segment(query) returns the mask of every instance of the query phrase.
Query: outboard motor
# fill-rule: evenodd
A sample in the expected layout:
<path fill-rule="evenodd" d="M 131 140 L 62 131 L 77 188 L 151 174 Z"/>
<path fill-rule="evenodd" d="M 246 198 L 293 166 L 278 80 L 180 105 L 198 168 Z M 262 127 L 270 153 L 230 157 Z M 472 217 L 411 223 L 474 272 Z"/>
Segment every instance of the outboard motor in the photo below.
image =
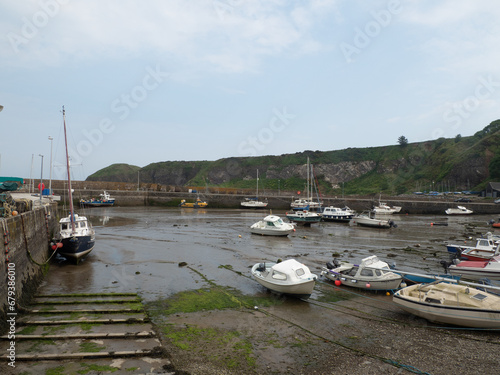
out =
<path fill-rule="evenodd" d="M 453 265 L 453 261 L 451 261 L 441 260 L 440 263 L 444 269 L 445 273 L 448 273 L 448 268 L 452 263 Z"/>
<path fill-rule="evenodd" d="M 397 228 L 397 224 L 392 220 L 390 220 L 389 223 L 390 226 L 394 228 Z"/>
<path fill-rule="evenodd" d="M 326 265 L 327 269 L 329 269 L 330 270 L 338 267 L 342 264 L 335 258 L 331 261 L 333 262 L 327 262 Z"/>
<path fill-rule="evenodd" d="M 260 272 L 264 272 L 266 270 L 265 263 L 259 263 L 259 266 L 255 269 Z"/>
<path fill-rule="evenodd" d="M 334 264 L 331 262 L 327 262 L 326 264 L 326 268 L 330 270 L 336 268 Z"/>

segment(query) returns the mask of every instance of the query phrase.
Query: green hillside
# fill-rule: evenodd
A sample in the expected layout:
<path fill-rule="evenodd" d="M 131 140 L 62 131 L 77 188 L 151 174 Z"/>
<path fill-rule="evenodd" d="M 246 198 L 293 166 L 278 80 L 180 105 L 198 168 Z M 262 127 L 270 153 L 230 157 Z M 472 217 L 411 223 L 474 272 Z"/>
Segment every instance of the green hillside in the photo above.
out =
<path fill-rule="evenodd" d="M 306 151 L 276 156 L 246 157 L 225 158 L 214 161 L 166 161 L 151 164 L 142 168 L 125 164 L 113 164 L 89 176 L 86 180 L 132 182 L 137 180 L 139 170 L 141 182 L 181 186 L 212 186 L 242 188 L 256 188 L 256 170 L 259 169 L 259 186 L 263 189 L 277 189 L 290 191 L 303 190 L 306 181 L 305 166 L 308 158 L 313 166 L 316 180 L 320 190 L 324 194 L 364 194 L 375 193 L 400 194 L 415 191 L 437 190 L 442 191 L 473 190 L 482 190 L 488 181 L 500 180 L 500 120 L 496 120 L 482 130 L 469 137 L 457 136 L 451 139 L 442 138 L 431 141 L 415 143 L 403 143 L 381 147 L 353 148 L 331 151 Z"/>

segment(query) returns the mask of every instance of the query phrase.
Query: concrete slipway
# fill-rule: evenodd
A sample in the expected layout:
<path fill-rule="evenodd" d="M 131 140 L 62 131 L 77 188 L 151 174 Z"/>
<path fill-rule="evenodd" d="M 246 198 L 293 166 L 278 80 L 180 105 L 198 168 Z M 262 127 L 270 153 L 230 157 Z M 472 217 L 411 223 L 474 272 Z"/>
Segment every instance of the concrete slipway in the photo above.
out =
<path fill-rule="evenodd" d="M 98 374 L 116 373 L 139 374 L 172 374 L 170 361 L 143 309 L 142 303 L 136 294 L 131 293 L 115 294 L 48 295 L 39 295 L 32 301 L 32 305 L 25 311 L 17 316 L 15 338 L 9 338 L 7 334 L 1 338 L 0 347 L 2 358 L 0 365 L 2 374 Z M 15 368 L 9 365 L 8 355 L 11 342 L 15 342 Z"/>

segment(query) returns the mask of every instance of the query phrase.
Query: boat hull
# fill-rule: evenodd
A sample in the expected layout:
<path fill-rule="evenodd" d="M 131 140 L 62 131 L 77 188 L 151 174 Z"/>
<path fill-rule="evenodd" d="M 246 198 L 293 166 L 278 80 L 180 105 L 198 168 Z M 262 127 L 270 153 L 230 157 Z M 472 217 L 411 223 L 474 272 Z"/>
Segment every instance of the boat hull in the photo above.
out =
<path fill-rule="evenodd" d="M 494 303 L 489 305 L 484 308 L 472 307 L 468 307 L 464 305 L 459 305 L 451 297 L 449 305 L 443 298 L 437 298 L 441 295 L 435 294 L 436 298 L 428 298 L 422 294 L 418 297 L 411 295 L 411 291 L 413 291 L 421 285 L 417 284 L 402 289 L 396 292 L 393 296 L 393 300 L 399 307 L 405 311 L 433 322 L 466 327 L 481 328 L 500 328 L 500 298 L 483 292 L 480 292 L 473 288 L 469 290 L 466 286 L 448 284 L 448 288 L 453 288 L 457 290 L 455 293 L 457 295 L 466 290 L 472 291 L 471 296 L 476 292 L 488 295 L 487 299 L 494 299 Z M 489 308 L 492 304 L 495 308 Z"/>
<path fill-rule="evenodd" d="M 343 285 L 356 288 L 370 290 L 393 290 L 398 289 L 400 285 L 403 277 L 398 277 L 391 279 L 381 280 L 365 279 L 358 277 L 353 277 L 346 275 L 331 273 L 329 273 L 324 273 L 325 277 L 333 281 L 340 280 Z"/>
<path fill-rule="evenodd" d="M 255 202 L 249 201 L 251 202 L 241 202 L 241 204 L 240 204 L 242 208 L 250 208 L 257 209 L 266 208 L 268 204 L 267 202 L 261 202 L 259 201 Z"/>
<path fill-rule="evenodd" d="M 386 220 L 382 220 L 366 218 L 357 218 L 355 217 L 350 221 L 351 225 L 355 225 L 367 227 L 377 228 L 381 228 L 386 229 L 391 228 L 391 224 Z"/>
<path fill-rule="evenodd" d="M 60 255 L 69 258 L 73 259 L 78 261 L 89 254 L 93 249 L 95 245 L 95 237 L 88 235 L 83 236 L 78 236 L 65 238 L 61 239 L 62 247 L 57 250 Z"/>
<path fill-rule="evenodd" d="M 114 204 L 114 199 L 113 201 L 103 202 L 83 202 L 81 203 L 83 206 L 92 207 L 113 206 Z"/>
<path fill-rule="evenodd" d="M 312 293 L 315 284 L 315 280 L 311 280 L 300 284 L 288 285 L 279 284 L 270 282 L 262 278 L 256 277 L 255 278 L 259 284 L 272 291 L 283 294 L 291 295 L 295 297 L 305 299 L 309 298 Z"/>
<path fill-rule="evenodd" d="M 282 230 L 274 230 L 263 228 L 256 227 L 252 227 L 251 226 L 250 231 L 252 234 L 270 236 L 287 236 L 294 231 L 294 229 Z"/>

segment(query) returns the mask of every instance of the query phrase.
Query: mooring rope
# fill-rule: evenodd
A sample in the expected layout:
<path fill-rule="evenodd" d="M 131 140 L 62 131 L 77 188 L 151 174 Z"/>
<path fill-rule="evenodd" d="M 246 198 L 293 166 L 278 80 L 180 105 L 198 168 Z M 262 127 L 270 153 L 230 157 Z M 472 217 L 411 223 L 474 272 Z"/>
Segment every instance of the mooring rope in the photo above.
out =
<path fill-rule="evenodd" d="M 421 375 L 431 375 L 430 373 L 422 371 L 412 366 L 402 364 L 394 360 L 373 354 L 368 353 L 358 349 L 349 346 L 337 341 L 322 336 L 296 323 L 278 316 L 260 307 L 259 311 L 270 317 L 280 320 L 300 329 L 313 336 L 341 347 L 347 350 L 376 359 L 393 366 L 399 368 Z M 196 273 L 212 286 L 216 287 L 224 292 L 228 297 L 230 294 L 222 289 L 216 284 L 200 272 L 192 267 L 188 266 L 189 269 Z M 239 305 L 251 309 L 255 308 L 246 304 L 233 295 L 231 295 L 231 299 L 239 302 Z M 229 270 L 247 278 L 251 279 L 250 277 L 240 272 L 232 270 L 231 268 L 221 265 L 221 267 Z"/>

